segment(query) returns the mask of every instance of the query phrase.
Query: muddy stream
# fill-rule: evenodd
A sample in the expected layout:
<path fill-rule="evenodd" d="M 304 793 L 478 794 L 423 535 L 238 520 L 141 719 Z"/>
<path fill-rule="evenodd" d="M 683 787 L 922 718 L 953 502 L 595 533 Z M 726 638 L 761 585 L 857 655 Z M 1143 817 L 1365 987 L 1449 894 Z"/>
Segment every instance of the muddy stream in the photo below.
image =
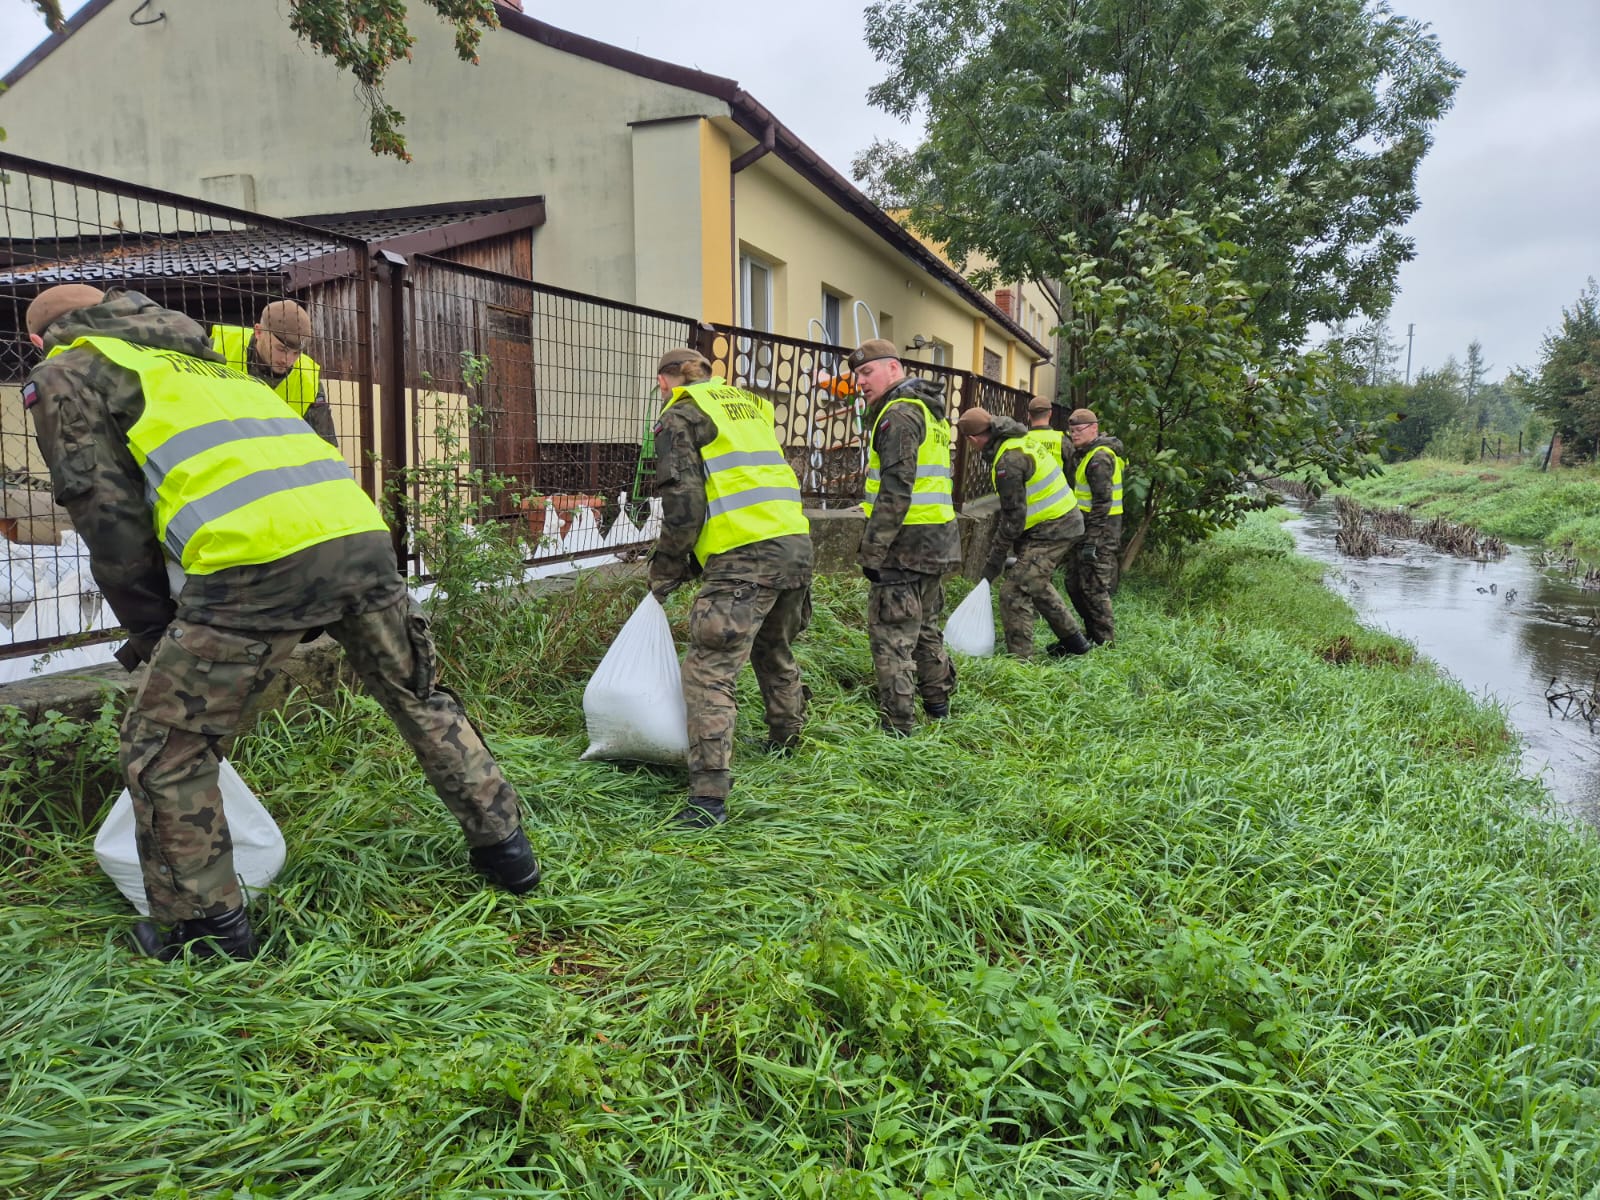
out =
<path fill-rule="evenodd" d="M 1550 713 L 1544 696 L 1553 677 L 1587 691 L 1600 677 L 1600 629 L 1582 626 L 1600 613 L 1600 592 L 1584 591 L 1562 574 L 1538 566 L 1536 549 L 1513 545 L 1505 560 L 1482 562 L 1447 556 L 1410 539 L 1396 542 L 1393 554 L 1361 560 L 1348 558 L 1334 548 L 1337 521 L 1330 500 L 1305 506 L 1287 525 L 1300 553 L 1329 565 L 1327 584 L 1352 604 L 1363 623 L 1403 638 L 1473 693 L 1501 704 L 1523 740 L 1524 770 L 1545 782 L 1557 806 L 1577 820 L 1600 826 L 1600 720 L 1593 732 L 1583 718 Z"/>

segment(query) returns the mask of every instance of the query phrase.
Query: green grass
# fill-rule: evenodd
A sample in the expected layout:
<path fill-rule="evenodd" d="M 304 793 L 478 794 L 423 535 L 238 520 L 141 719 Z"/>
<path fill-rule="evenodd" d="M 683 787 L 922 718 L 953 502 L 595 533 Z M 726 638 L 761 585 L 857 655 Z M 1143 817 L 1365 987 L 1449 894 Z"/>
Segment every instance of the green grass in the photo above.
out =
<path fill-rule="evenodd" d="M 1387 466 L 1383 475 L 1354 482 L 1342 489 L 1366 505 L 1409 506 L 1426 516 L 1440 516 L 1473 525 L 1483 533 L 1560 548 L 1570 544 L 1571 552 L 1591 562 L 1600 562 L 1600 469 L 1589 467 L 1542 472 L 1536 465 L 1458 464 L 1424 459 Z"/>
<path fill-rule="evenodd" d="M 658 825 L 681 799 L 681 774 L 581 762 L 583 681 L 639 588 L 556 597 L 515 618 L 543 664 L 478 710 L 527 807 L 548 874 L 537 895 L 516 899 L 475 885 L 454 826 L 373 704 L 358 697 L 260 725 L 234 757 L 283 822 L 291 860 L 261 914 L 267 956 L 251 964 L 154 964 L 127 949 L 128 913 L 68 818 L 30 838 L 6 888 L 0 1075 L 0 1195 L 36 1197 L 926 1197 L 1561 1198 L 1600 1196 L 1595 1060 L 1600 1050 L 1600 843 L 1538 815 L 1542 794 L 1517 774 L 1502 721 L 1384 637 L 1362 632 L 1265 517 L 1180 560 L 1158 564 L 1118 596 L 1119 645 L 1068 665 L 965 661 L 953 719 L 900 742 L 876 734 L 859 582 L 823 579 L 800 659 L 817 697 L 806 744 L 789 760 L 761 757 L 754 681 L 745 673 L 731 824 L 704 836 L 670 837 Z"/>

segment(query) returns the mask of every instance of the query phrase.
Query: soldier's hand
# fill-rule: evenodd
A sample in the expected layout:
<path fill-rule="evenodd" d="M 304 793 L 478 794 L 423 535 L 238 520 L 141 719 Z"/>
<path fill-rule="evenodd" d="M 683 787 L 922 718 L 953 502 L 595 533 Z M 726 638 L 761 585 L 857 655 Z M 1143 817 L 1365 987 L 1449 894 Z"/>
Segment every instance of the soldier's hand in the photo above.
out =
<path fill-rule="evenodd" d="M 1002 564 L 996 563 L 986 566 L 982 576 L 983 580 L 992 584 L 998 579 L 1002 572 Z"/>
<path fill-rule="evenodd" d="M 871 583 L 879 583 L 881 577 L 878 569 L 862 565 L 861 570 L 862 575 Z"/>
<path fill-rule="evenodd" d="M 1080 545 L 1078 552 L 1078 557 L 1081 562 L 1089 563 L 1097 560 L 1097 549 L 1095 545 L 1086 541 Z"/>

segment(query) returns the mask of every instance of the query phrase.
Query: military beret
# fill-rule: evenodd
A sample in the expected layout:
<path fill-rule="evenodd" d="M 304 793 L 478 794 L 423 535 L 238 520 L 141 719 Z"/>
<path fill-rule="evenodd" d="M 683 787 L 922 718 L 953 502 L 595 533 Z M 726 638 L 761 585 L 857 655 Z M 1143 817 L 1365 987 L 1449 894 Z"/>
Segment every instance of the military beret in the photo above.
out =
<path fill-rule="evenodd" d="M 847 362 L 852 372 L 868 362 L 884 359 L 899 359 L 898 349 L 892 341 L 880 338 L 866 340 L 848 356 Z"/>
<path fill-rule="evenodd" d="M 687 347 L 672 348 L 661 355 L 657 364 L 656 373 L 661 374 L 674 370 L 688 363 L 698 363 L 709 368 L 710 362 L 698 351 Z"/>
<path fill-rule="evenodd" d="M 1042 415 L 1049 413 L 1053 406 L 1053 402 L 1044 396 L 1034 396 L 1029 400 L 1026 411 L 1030 417 Z"/>
<path fill-rule="evenodd" d="M 983 436 L 990 432 L 993 418 L 991 413 L 980 407 L 973 407 L 962 413 L 957 422 L 957 428 L 963 436 Z"/>
<path fill-rule="evenodd" d="M 1068 424 L 1074 426 L 1082 426 L 1097 425 L 1098 421 L 1095 412 L 1086 408 L 1078 408 L 1069 413 Z"/>
<path fill-rule="evenodd" d="M 263 308 L 258 322 L 259 328 L 290 349 L 302 350 L 310 343 L 312 336 L 312 325 L 308 314 L 302 306 L 290 299 L 271 302 Z"/>
<path fill-rule="evenodd" d="M 105 293 L 99 289 L 85 284 L 61 284 L 46 289 L 32 300 L 26 311 L 26 325 L 29 333 L 41 336 L 54 321 L 69 313 L 101 303 L 105 297 Z"/>

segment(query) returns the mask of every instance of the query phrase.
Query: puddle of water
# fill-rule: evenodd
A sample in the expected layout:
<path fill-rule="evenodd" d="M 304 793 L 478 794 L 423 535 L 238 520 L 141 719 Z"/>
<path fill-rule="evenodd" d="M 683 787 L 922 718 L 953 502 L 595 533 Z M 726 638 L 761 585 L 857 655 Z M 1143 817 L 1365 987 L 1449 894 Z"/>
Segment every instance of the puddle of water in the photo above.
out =
<path fill-rule="evenodd" d="M 1299 553 L 1330 565 L 1326 583 L 1353 605 L 1363 623 L 1404 638 L 1474 694 L 1499 702 L 1523 740 L 1524 769 L 1543 780 L 1560 808 L 1583 821 L 1600 826 L 1600 737 L 1581 718 L 1549 713 L 1544 696 L 1552 677 L 1587 688 L 1600 676 L 1600 631 L 1575 627 L 1571 622 L 1600 612 L 1600 593 L 1585 592 L 1563 577 L 1538 568 L 1527 548 L 1515 546 L 1503 561 L 1486 563 L 1446 556 L 1413 541 L 1398 542 L 1395 555 L 1361 560 L 1341 556 L 1333 546 L 1337 523 L 1330 502 L 1318 502 L 1287 523 Z"/>

